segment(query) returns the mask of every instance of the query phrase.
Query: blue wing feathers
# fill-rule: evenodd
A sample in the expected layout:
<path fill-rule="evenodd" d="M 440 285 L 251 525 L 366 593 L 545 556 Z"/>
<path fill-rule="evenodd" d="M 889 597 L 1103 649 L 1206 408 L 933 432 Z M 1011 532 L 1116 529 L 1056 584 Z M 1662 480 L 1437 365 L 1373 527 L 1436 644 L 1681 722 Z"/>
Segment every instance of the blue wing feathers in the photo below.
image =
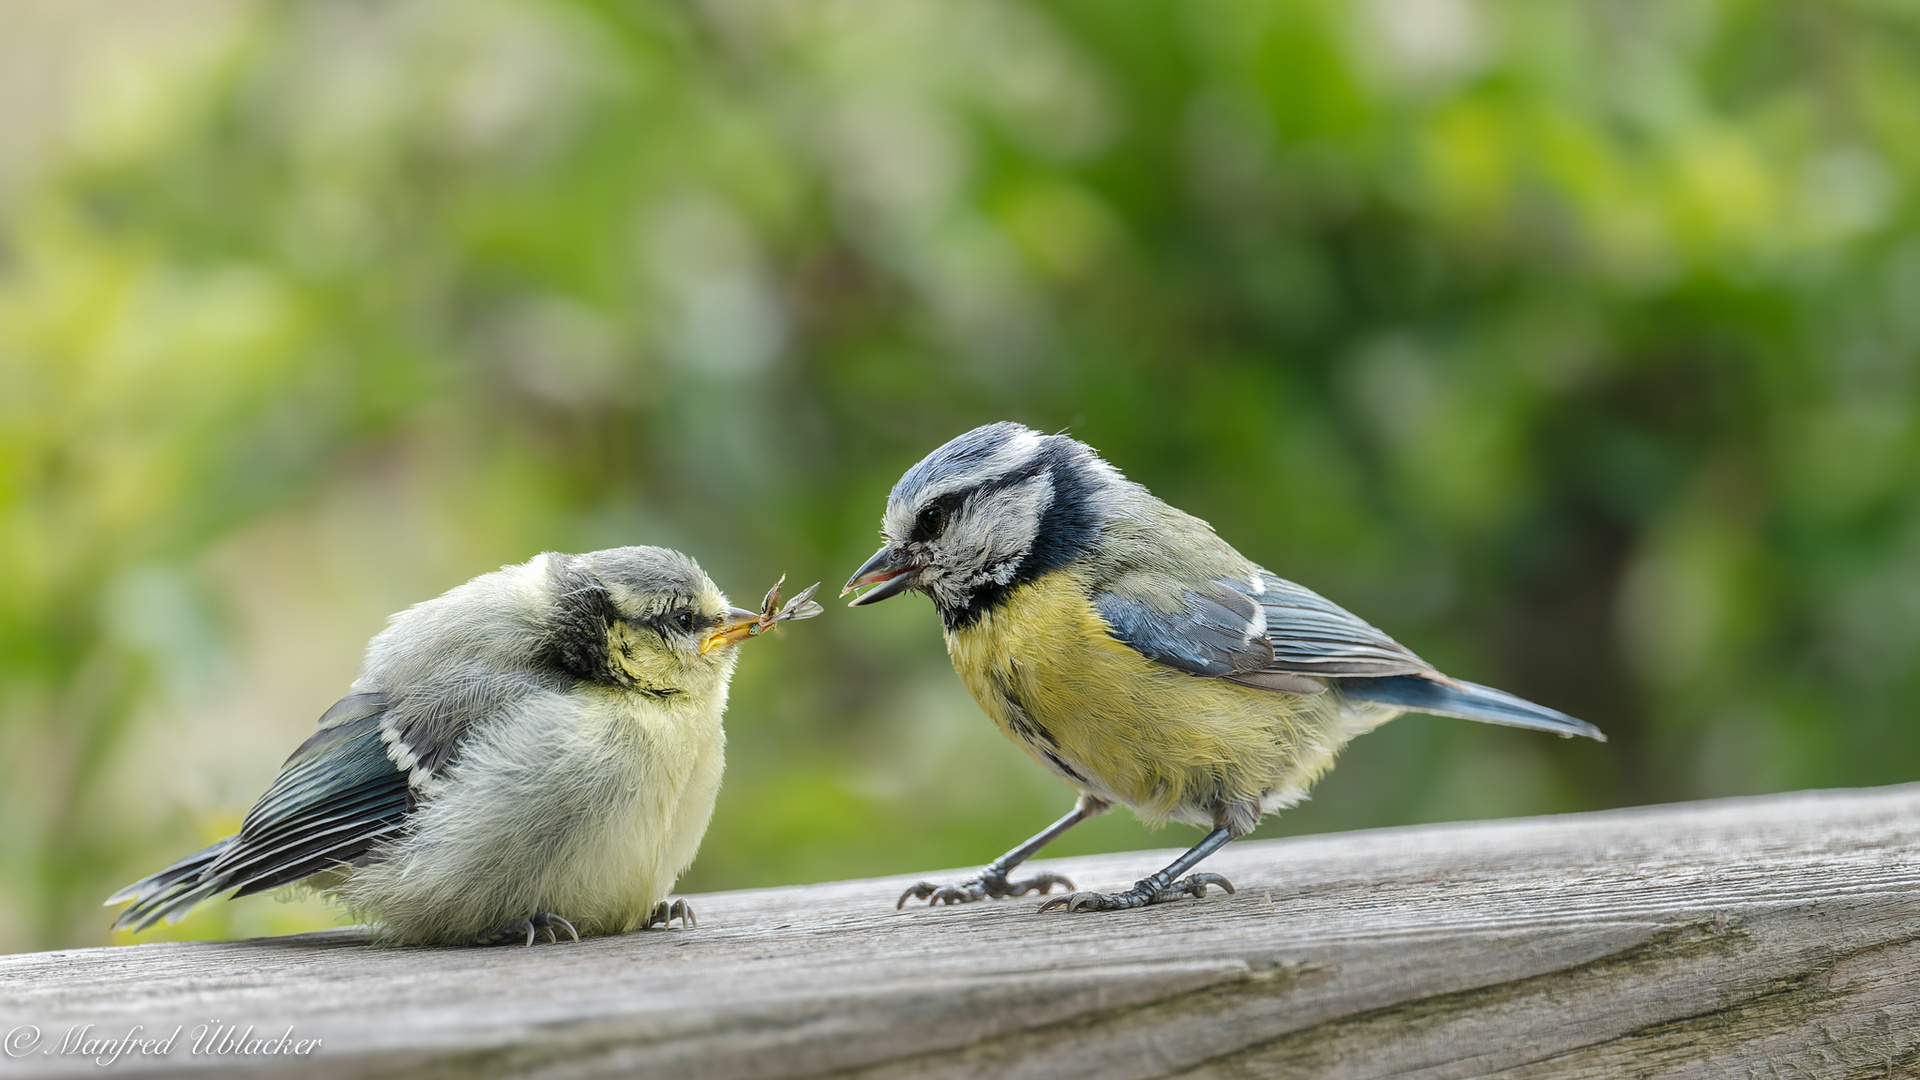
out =
<path fill-rule="evenodd" d="M 108 905 L 131 899 L 136 902 L 115 918 L 114 928 L 144 929 L 173 911 L 183 911 L 203 897 L 201 877 L 206 867 L 236 841 L 237 837 L 228 837 L 181 860 L 172 866 L 122 889 L 106 901 Z"/>
<path fill-rule="evenodd" d="M 293 754 L 269 790 L 246 815 L 240 832 L 116 893 L 107 903 L 135 900 L 115 921 L 115 928 L 144 929 L 161 918 L 176 916 L 206 897 L 234 888 L 241 896 L 293 882 L 364 855 L 377 841 L 402 829 L 414 803 L 408 777 L 388 756 L 381 729 L 384 705 L 375 694 L 345 698 L 322 718 L 322 727 Z"/>
<path fill-rule="evenodd" d="M 1241 593 L 1216 581 L 1181 593 L 1176 610 L 1162 611 L 1143 598 L 1125 594 L 1117 588 L 1096 594 L 1093 603 L 1113 635 L 1151 660 L 1201 676 L 1215 677 L 1264 668 L 1271 659 L 1271 649 L 1260 632 L 1259 609 Z"/>
<path fill-rule="evenodd" d="M 200 900 L 230 889 L 243 896 L 304 879 L 338 865 L 363 861 L 380 843 L 402 832 L 415 806 L 414 772 L 436 777 L 455 760 L 472 725 L 546 687 L 539 677 L 523 672 L 493 673 L 468 666 L 453 668 L 398 695 L 375 691 L 349 694 L 324 713 L 314 732 L 290 755 L 270 787 L 247 813 L 239 833 L 121 891 L 108 902 L 135 901 L 115 920 L 115 926 L 142 929 L 161 918 L 176 918 Z M 412 757 L 390 753 L 389 741 Z M 394 757 L 409 761 L 409 769 L 401 770 Z"/>
<path fill-rule="evenodd" d="M 245 844 L 229 853 L 233 857 L 214 863 L 209 873 L 223 876 L 236 885 L 249 885 L 262 875 L 274 873 L 290 865 L 324 853 L 337 862 L 350 861 L 370 846 L 374 836 L 385 831 L 384 826 L 398 823 L 393 799 L 368 797 L 339 815 L 307 817 L 271 836 L 242 837 Z"/>
<path fill-rule="evenodd" d="M 1261 570 L 1259 580 L 1221 577 L 1189 585 L 1170 603 L 1165 590 L 1152 591 L 1153 579 L 1121 578 L 1094 596 L 1094 604 L 1114 635 L 1154 661 L 1205 677 L 1251 676 L 1260 673 L 1313 677 L 1378 676 L 1431 672 L 1430 666 L 1384 633 L 1317 594 Z M 1299 692 L 1309 684 L 1274 678 L 1272 687 Z"/>
<path fill-rule="evenodd" d="M 1447 678 L 1383 632 L 1308 589 L 1260 570 L 1257 579 L 1216 578 L 1187 587 L 1175 602 L 1162 582 L 1137 576 L 1120 578 L 1092 598 L 1110 633 L 1153 661 L 1201 677 L 1224 678 L 1260 689 L 1310 695 L 1332 684 L 1347 698 L 1415 711 L 1604 740 L 1604 735 L 1591 724 L 1499 690 Z"/>
<path fill-rule="evenodd" d="M 345 863 L 351 864 L 381 840 L 405 829 L 403 820 L 368 818 L 349 823 L 298 846 L 291 845 L 276 852 L 270 865 L 261 865 L 243 880 L 229 883 L 226 887 L 238 884 L 235 897 L 250 895 L 295 882 Z"/>
<path fill-rule="evenodd" d="M 1381 631 L 1317 593 L 1263 570 L 1258 573 L 1263 591 L 1254 594 L 1264 608 L 1273 657 L 1271 667 L 1276 670 L 1320 677 L 1377 676 L 1420 673 L 1433 670 L 1422 659 Z"/>

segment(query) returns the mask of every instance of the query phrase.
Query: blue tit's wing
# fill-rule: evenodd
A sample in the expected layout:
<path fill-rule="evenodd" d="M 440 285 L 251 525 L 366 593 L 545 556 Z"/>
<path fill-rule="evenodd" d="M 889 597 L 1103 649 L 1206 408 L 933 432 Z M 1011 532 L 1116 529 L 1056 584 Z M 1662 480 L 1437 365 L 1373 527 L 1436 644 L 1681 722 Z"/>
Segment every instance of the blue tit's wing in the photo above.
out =
<path fill-rule="evenodd" d="M 1315 593 L 1262 570 L 1257 577 L 1274 657 L 1269 670 L 1235 680 L 1262 687 L 1275 671 L 1297 678 L 1307 674 L 1331 681 L 1342 698 L 1410 711 L 1606 740 L 1594 725 L 1497 689 L 1448 677 L 1376 628 Z"/>
<path fill-rule="evenodd" d="M 1171 589 L 1164 577 L 1131 576 L 1118 578 L 1092 596 L 1092 603 L 1108 627 L 1108 632 L 1155 663 L 1206 678 L 1226 678 L 1268 690 L 1285 690 L 1294 694 L 1318 694 L 1328 688 L 1321 682 L 1272 667 L 1275 659 L 1265 608 L 1252 596 L 1248 582 L 1234 578 L 1211 578 Z"/>
<path fill-rule="evenodd" d="M 178 917 L 199 900 L 232 889 L 238 897 L 272 889 L 366 857 L 376 845 L 402 832 L 413 809 L 435 790 L 468 734 L 487 716 L 512 704 L 537 687 L 525 674 L 486 674 L 456 669 L 428 683 L 399 692 L 356 693 L 341 700 L 323 717 L 315 733 L 291 755 L 270 787 L 247 814 L 239 832 L 117 893 L 108 902 L 137 901 L 115 920 L 115 926 L 143 929 L 162 917 Z"/>
<path fill-rule="evenodd" d="M 1132 574 L 1117 577 L 1093 595 L 1094 606 L 1108 626 L 1110 634 L 1153 661 L 1202 677 L 1224 677 L 1263 671 L 1274 659 L 1263 608 L 1248 595 L 1247 583 L 1219 578 L 1190 583 L 1172 581 L 1164 575 Z"/>
<path fill-rule="evenodd" d="M 1192 584 L 1174 584 L 1164 575 L 1133 574 L 1117 578 L 1092 598 L 1111 634 L 1153 661 L 1199 676 L 1220 678 L 1259 689 L 1317 695 L 1333 685 L 1342 699 L 1407 710 L 1605 740 L 1594 725 L 1499 690 L 1445 676 L 1386 634 L 1312 591 L 1259 569 L 1244 578 L 1219 577 Z"/>
<path fill-rule="evenodd" d="M 1152 660 L 1201 676 L 1223 678 L 1262 688 L 1309 694 L 1322 692 L 1329 677 L 1426 673 L 1433 669 L 1379 630 L 1312 592 L 1261 570 L 1244 577 L 1218 577 L 1171 587 L 1164 576 L 1135 574 L 1119 577 L 1094 596 L 1094 604 L 1115 635 Z"/>
<path fill-rule="evenodd" d="M 1316 593 L 1263 570 L 1256 570 L 1245 582 L 1236 581 L 1263 610 L 1272 658 L 1262 671 L 1317 677 L 1374 677 L 1436 673 L 1432 666 L 1377 628 Z"/>

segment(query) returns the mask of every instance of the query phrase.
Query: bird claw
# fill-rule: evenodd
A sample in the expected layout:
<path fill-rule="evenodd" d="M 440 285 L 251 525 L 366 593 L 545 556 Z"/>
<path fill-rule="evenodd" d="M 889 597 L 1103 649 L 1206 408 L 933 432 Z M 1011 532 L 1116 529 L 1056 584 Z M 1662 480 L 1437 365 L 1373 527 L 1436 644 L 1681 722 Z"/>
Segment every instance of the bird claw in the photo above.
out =
<path fill-rule="evenodd" d="M 997 899 L 1022 896 L 1031 892 L 1050 893 L 1056 885 L 1068 890 L 1076 888 L 1070 878 L 1057 873 L 1043 872 L 1029 877 L 1011 881 L 1002 873 L 984 872 L 963 882 L 944 885 L 922 880 L 908 888 L 896 902 L 896 910 L 903 908 L 908 899 L 926 899 L 930 906 L 942 904 L 954 905 L 990 898 Z"/>
<path fill-rule="evenodd" d="M 942 903 L 953 904 L 969 902 L 985 898 L 986 894 L 982 880 L 977 878 L 952 885 L 944 885 L 922 880 L 904 891 L 896 903 L 896 910 L 901 910 L 908 899 L 926 899 L 931 907 Z"/>
<path fill-rule="evenodd" d="M 682 899 L 676 899 L 671 902 L 661 901 L 652 911 L 643 925 L 643 929 L 650 929 L 656 925 L 670 929 L 673 918 L 681 919 L 682 929 L 697 928 L 697 920 L 691 907 Z"/>
<path fill-rule="evenodd" d="M 520 918 L 508 922 L 490 933 L 482 933 L 475 938 L 474 944 L 485 946 L 508 944 L 524 937 L 524 944 L 530 946 L 534 943 L 536 935 L 530 919 Z"/>
<path fill-rule="evenodd" d="M 580 940 L 577 931 L 567 919 L 549 912 L 537 912 L 530 918 L 521 918 L 510 921 L 490 933 L 484 933 L 475 938 L 474 944 L 486 946 L 508 944 L 517 941 L 528 947 L 534 945 L 540 932 L 544 931 L 551 942 L 558 942 L 556 927 L 564 929 L 575 943 Z"/>
<path fill-rule="evenodd" d="M 532 917 L 530 921 L 532 927 L 545 932 L 550 942 L 558 943 L 557 927 L 565 930 L 573 942 L 579 942 L 580 938 L 576 928 L 565 918 L 549 912 L 541 912 Z"/>
<path fill-rule="evenodd" d="M 1075 892 L 1047 900 L 1038 908 L 1038 914 L 1060 909 L 1076 912 L 1125 910 L 1182 899 L 1205 897 L 1208 886 L 1216 886 L 1231 895 L 1236 890 L 1228 879 L 1216 873 L 1192 874 L 1163 888 L 1151 890 L 1147 880 L 1139 881 L 1132 889 L 1119 893 Z"/>

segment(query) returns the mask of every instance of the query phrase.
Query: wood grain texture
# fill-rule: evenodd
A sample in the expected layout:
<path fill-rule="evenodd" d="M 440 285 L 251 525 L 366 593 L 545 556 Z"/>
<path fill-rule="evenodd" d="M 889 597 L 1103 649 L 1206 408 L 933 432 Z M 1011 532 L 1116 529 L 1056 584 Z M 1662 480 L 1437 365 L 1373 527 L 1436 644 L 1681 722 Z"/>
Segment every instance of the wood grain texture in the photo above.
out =
<path fill-rule="evenodd" d="M 1526 1077 L 1900 1077 L 1920 1072 L 1920 785 L 1862 791 L 1819 792 L 1547 818 L 1373 831 L 1231 845 L 1206 865 L 1238 883 L 1239 894 L 1124 913 L 1035 916 L 1036 898 L 895 912 L 893 898 L 919 876 L 694 896 L 701 926 L 562 945 L 480 950 L 376 950 L 350 931 L 230 944 L 163 944 L 0 957 L 0 1035 L 32 1023 L 49 1046 L 79 1024 L 114 1035 L 137 1023 L 154 1032 L 213 1019 L 324 1040 L 311 1056 L 270 1060 L 193 1057 L 182 1044 L 169 1057 L 121 1059 L 110 1074 L 490 1077 L 869 1077 Z M 1170 852 L 1040 862 L 1090 887 L 1121 887 L 1165 862 Z M 0 1060 L 0 1077 L 101 1073 L 92 1060 L 34 1052 Z"/>

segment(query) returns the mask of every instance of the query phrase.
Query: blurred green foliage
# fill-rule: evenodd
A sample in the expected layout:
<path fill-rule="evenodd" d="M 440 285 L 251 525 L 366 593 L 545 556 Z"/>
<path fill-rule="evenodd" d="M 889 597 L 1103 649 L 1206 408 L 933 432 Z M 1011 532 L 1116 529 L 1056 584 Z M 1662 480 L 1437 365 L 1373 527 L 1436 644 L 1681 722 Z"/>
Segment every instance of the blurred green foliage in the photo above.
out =
<path fill-rule="evenodd" d="M 388 612 L 537 551 L 660 542 L 690 551 L 740 601 L 777 577 L 836 585 L 871 550 L 886 489 L 932 445 L 1003 417 L 1072 432 L 1262 563 L 1355 609 L 1442 667 L 1592 719 L 1613 737 L 1606 747 L 1417 717 L 1360 740 L 1310 804 L 1266 823 L 1266 834 L 1908 779 L 1920 771 L 1920 486 L 1916 486 L 1920 255 L 1911 190 L 1920 158 L 1920 8 L 1881 0 L 1754 2 L 895 0 L 236 2 L 200 9 L 192 45 L 83 68 L 61 120 L 0 208 L 0 949 L 104 942 L 103 895 L 227 829 L 353 672 L 353 655 Z M 689 891 L 981 863 L 1055 816 L 1071 796 L 997 737 L 954 680 L 925 602 L 914 599 L 815 620 L 748 649 L 732 700 L 729 777 Z M 214 904 L 173 933 L 213 937 L 325 924 L 322 909 Z M 1177 844 L 1119 813 L 1081 830 L 1061 852 Z"/>

